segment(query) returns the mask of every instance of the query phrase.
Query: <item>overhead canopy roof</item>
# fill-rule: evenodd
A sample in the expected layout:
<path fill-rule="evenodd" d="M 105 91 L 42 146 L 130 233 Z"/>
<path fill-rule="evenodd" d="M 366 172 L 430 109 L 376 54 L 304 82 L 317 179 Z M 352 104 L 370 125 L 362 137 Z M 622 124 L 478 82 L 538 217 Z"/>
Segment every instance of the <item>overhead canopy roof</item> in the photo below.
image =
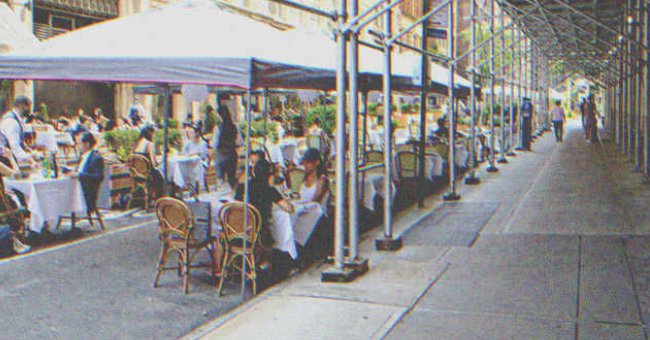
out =
<path fill-rule="evenodd" d="M 31 46 L 38 43 L 38 41 L 25 24 L 21 22 L 17 14 L 10 9 L 6 4 L 0 2 L 0 54 L 6 53 Z"/>
<path fill-rule="evenodd" d="M 605 74 L 604 70 L 609 69 L 607 62 L 610 50 L 617 44 L 619 33 L 618 27 L 623 15 L 623 2 L 616 0 L 496 0 L 502 9 L 510 15 L 512 19 L 520 25 L 526 37 L 531 38 L 534 46 L 554 64 L 563 63 L 561 70 L 564 75 L 577 73 L 593 81 L 601 82 Z"/>
<path fill-rule="evenodd" d="M 332 39 L 322 34 L 316 35 L 298 31 L 285 32 L 243 16 L 229 12 L 213 4 L 202 2 L 195 2 L 168 6 L 161 9 L 98 23 L 48 40 L 36 47 L 15 52 L 0 59 L 0 78 L 13 79 L 101 81 L 139 83 L 204 84 L 245 89 L 272 88 L 330 90 L 335 88 L 336 50 Z M 362 45 L 360 49 L 361 67 L 361 88 L 367 91 L 381 89 L 381 53 Z M 393 86 L 396 91 L 419 90 L 415 77 L 416 68 L 412 57 L 395 54 L 393 65 Z M 457 87 L 461 87 L 462 79 L 458 76 Z M 445 81 L 434 85 L 445 87 L 447 75 Z"/>

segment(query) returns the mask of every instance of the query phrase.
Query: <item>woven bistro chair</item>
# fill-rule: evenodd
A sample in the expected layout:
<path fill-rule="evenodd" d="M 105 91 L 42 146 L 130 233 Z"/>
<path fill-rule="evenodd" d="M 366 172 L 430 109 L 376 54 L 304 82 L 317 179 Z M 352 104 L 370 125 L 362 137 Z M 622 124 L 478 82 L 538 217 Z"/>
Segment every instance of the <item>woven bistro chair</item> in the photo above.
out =
<path fill-rule="evenodd" d="M 371 150 L 366 152 L 366 164 L 368 165 L 379 164 L 384 162 L 384 155 L 383 151 L 375 150 Z"/>
<path fill-rule="evenodd" d="M 246 272 L 242 274 L 251 281 L 253 294 L 257 294 L 257 277 L 256 250 L 259 245 L 259 236 L 262 223 L 262 218 L 260 212 L 253 205 L 248 204 L 248 224 L 245 228 L 245 204 L 242 202 L 234 202 L 224 205 L 221 209 L 219 215 L 220 224 L 223 230 L 222 239 L 225 248 L 221 266 L 221 274 L 219 272 L 218 295 L 221 296 L 224 280 L 230 270 L 237 269 L 241 274 L 244 260 L 246 264 Z M 241 257 L 239 264 L 235 261 Z"/>
<path fill-rule="evenodd" d="M 18 204 L 11 202 L 11 198 L 6 194 L 3 194 L 6 192 L 5 188 L 4 181 L 0 179 L 0 223 L 8 224 L 17 235 L 26 236 L 25 220 L 28 215 L 28 211 L 24 208 L 18 207 Z"/>
<path fill-rule="evenodd" d="M 142 190 L 143 194 L 144 205 L 147 212 L 150 208 L 150 202 L 153 198 L 150 193 L 151 177 L 152 165 L 148 158 L 142 155 L 133 154 L 129 158 L 128 162 L 130 175 L 132 184 L 131 193 L 134 196 L 137 191 Z M 133 197 L 129 206 L 131 207 L 134 201 Z"/>
<path fill-rule="evenodd" d="M 185 294 L 189 294 L 190 286 L 189 278 L 191 268 L 206 267 L 206 265 L 192 265 L 192 261 L 197 253 L 204 248 L 209 252 L 213 277 L 215 273 L 214 250 L 214 238 L 212 235 L 209 221 L 206 228 L 196 228 L 194 213 L 190 209 L 183 201 L 170 197 L 162 197 L 156 203 L 156 213 L 159 223 L 159 236 L 161 243 L 161 247 L 154 287 L 158 287 L 160 277 L 163 272 L 169 270 L 177 270 L 183 278 L 183 286 Z M 177 252 L 179 257 L 178 266 L 170 267 L 165 266 L 169 256 L 173 252 Z"/>

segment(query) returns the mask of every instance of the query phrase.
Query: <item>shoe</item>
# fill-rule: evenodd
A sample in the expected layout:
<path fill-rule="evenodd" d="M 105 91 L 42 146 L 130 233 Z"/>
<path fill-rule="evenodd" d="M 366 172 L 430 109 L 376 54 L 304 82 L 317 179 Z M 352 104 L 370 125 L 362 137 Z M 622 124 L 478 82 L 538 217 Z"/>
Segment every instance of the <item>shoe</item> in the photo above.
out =
<path fill-rule="evenodd" d="M 13 249 L 16 254 L 23 254 L 28 252 L 31 250 L 31 246 L 27 245 L 23 243 L 16 237 L 14 237 L 13 240 Z"/>

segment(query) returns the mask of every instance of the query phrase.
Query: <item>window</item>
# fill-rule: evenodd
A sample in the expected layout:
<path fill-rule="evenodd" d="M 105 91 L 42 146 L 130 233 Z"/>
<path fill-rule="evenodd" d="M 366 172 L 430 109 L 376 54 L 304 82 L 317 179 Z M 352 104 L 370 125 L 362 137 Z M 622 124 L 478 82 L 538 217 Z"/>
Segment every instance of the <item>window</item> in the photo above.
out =
<path fill-rule="evenodd" d="M 74 18 L 62 16 L 52 15 L 50 15 L 50 26 L 54 28 L 70 31 L 75 29 L 75 22 Z"/>

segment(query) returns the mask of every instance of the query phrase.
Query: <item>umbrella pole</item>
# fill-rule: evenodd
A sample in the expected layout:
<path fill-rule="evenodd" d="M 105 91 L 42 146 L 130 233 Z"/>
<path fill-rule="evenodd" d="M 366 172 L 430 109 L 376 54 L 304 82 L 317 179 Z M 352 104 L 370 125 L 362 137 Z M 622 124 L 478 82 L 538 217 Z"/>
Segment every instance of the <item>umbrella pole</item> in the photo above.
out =
<path fill-rule="evenodd" d="M 251 90 L 248 90 L 247 95 L 246 120 L 246 150 L 245 167 L 244 210 L 244 238 L 246 241 L 249 227 L 249 211 L 248 207 L 249 201 L 249 186 L 250 170 L 249 163 L 251 151 L 250 143 L 251 131 Z M 246 256 L 244 255 L 242 258 L 241 297 L 242 301 L 245 301 L 246 283 L 246 279 L 247 265 Z M 247 242 L 243 242 L 243 254 L 247 254 Z"/>
<path fill-rule="evenodd" d="M 461 199 L 461 195 L 456 192 L 456 170 L 455 153 L 456 147 L 455 143 L 456 125 L 455 93 L 454 92 L 455 81 L 454 76 L 455 68 L 454 63 L 449 63 L 449 77 L 448 81 L 449 101 L 449 124 L 448 128 L 449 138 L 449 173 L 450 187 L 448 192 L 443 197 L 443 201 L 457 201 Z M 448 6 L 448 52 L 450 60 L 455 59 L 455 52 L 454 21 L 455 17 L 454 8 L 454 1 L 452 0 Z"/>
<path fill-rule="evenodd" d="M 418 208 L 424 208 L 424 200 L 426 184 L 425 169 L 426 135 L 426 123 L 427 101 L 427 87 L 429 83 L 428 78 L 428 57 L 423 52 L 421 55 L 421 62 L 420 75 L 421 85 L 419 97 L 420 101 L 420 137 L 419 164 L 419 180 L 420 184 L 418 187 Z M 426 38 L 428 21 L 424 21 L 422 24 L 422 36 Z M 429 1 L 422 1 L 423 7 L 422 12 L 426 14 L 429 10 Z M 427 44 L 427 39 L 423 38 L 421 41 L 421 49 L 426 52 Z"/>
<path fill-rule="evenodd" d="M 268 110 L 268 90 L 264 88 L 263 93 L 263 108 L 264 126 L 263 145 L 266 146 L 268 130 L 267 130 Z"/>
<path fill-rule="evenodd" d="M 169 142 L 169 119 L 171 115 L 171 92 L 169 84 L 164 84 L 164 94 L 165 98 L 164 103 L 164 130 L 163 153 L 163 195 L 167 196 L 169 194 L 168 187 L 168 164 Z"/>
<path fill-rule="evenodd" d="M 470 170 L 465 179 L 465 183 L 469 185 L 475 185 L 480 183 L 480 179 L 476 174 L 477 161 L 476 138 L 476 69 L 476 53 L 474 49 L 476 42 L 476 0 L 471 0 L 471 37 L 470 46 L 471 52 L 470 56 L 471 72 L 470 104 L 471 123 L 470 160 Z M 479 118 L 479 126 L 481 122 Z M 478 116 L 481 117 L 480 112 Z"/>

